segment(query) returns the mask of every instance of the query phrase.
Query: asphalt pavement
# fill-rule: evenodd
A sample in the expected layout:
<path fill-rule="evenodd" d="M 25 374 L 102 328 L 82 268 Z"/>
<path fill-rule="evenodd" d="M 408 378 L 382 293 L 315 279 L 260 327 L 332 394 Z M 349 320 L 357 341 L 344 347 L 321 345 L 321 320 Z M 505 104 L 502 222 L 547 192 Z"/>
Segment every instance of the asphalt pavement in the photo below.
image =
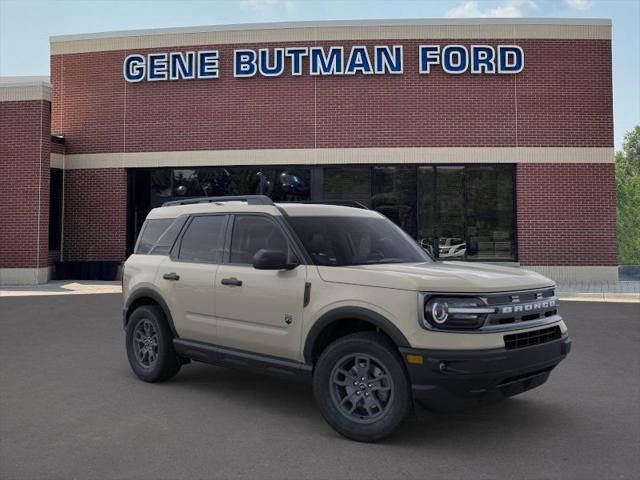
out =
<path fill-rule="evenodd" d="M 126 360 L 121 319 L 121 296 L 117 294 L 0 298 L 0 479 L 174 479 L 178 478 L 369 479 L 463 479 L 533 479 L 566 478 L 585 479 L 640 478 L 640 304 L 581 302 L 563 302 L 561 308 L 573 339 L 573 351 L 542 387 L 494 405 L 451 414 L 439 414 L 426 421 L 409 421 L 391 438 L 380 444 L 360 444 L 341 438 L 323 420 L 315 406 L 310 387 L 245 372 L 234 371 L 196 363 L 185 366 L 173 380 L 163 384 L 147 384 L 135 379 Z"/>

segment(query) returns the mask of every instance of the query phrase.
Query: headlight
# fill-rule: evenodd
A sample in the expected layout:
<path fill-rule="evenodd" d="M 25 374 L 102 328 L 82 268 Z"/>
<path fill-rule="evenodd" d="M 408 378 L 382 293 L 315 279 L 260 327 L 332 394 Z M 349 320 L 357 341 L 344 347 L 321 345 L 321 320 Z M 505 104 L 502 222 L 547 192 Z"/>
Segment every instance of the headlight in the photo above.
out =
<path fill-rule="evenodd" d="M 481 327 L 484 323 L 488 314 L 495 312 L 495 309 L 486 305 L 482 299 L 474 297 L 426 297 L 424 305 L 424 319 L 423 326 L 427 328 L 448 329 L 454 330 L 459 329 L 476 329 Z"/>

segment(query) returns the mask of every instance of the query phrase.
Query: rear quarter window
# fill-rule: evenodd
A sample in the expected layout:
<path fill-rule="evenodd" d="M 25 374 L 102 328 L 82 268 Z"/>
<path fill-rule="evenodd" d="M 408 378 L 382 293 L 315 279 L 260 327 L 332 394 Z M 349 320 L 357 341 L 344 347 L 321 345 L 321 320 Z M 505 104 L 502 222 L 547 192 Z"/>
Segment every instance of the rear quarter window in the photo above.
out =
<path fill-rule="evenodd" d="M 135 254 L 148 254 L 161 236 L 174 221 L 174 219 L 147 219 L 140 234 L 134 251 Z"/>

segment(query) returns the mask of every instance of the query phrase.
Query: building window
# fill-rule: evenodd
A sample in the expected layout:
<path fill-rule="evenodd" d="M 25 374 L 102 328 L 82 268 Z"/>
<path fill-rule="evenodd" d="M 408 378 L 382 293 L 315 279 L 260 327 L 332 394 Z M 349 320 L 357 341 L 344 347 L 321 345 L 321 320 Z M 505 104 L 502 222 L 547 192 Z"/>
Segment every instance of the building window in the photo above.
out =
<path fill-rule="evenodd" d="M 432 252 L 438 251 L 440 259 L 493 260 L 515 260 L 515 248 L 514 169 L 512 165 L 473 165 L 471 166 L 419 166 L 418 171 L 418 217 L 419 229 L 418 240 L 426 248 Z"/>
<path fill-rule="evenodd" d="M 312 169 L 306 166 L 255 166 L 146 169 L 131 171 L 135 178 L 130 184 L 135 187 L 130 194 L 130 229 L 136 229 L 135 234 L 149 210 L 167 201 L 200 196 L 220 196 L 264 194 L 276 201 L 302 201 L 311 199 L 310 186 L 313 180 L 317 187 L 315 200 L 346 200 L 357 201 L 384 214 L 418 241 L 425 249 L 438 254 L 441 259 L 513 261 L 517 258 L 515 232 L 514 164 L 442 165 L 376 165 L 317 166 Z"/>
<path fill-rule="evenodd" d="M 409 234 L 415 238 L 417 234 L 416 204 L 417 200 L 416 166 L 410 165 L 408 166 L 374 166 L 372 178 L 372 195 L 371 204 L 374 209 L 385 215 Z"/>
<path fill-rule="evenodd" d="M 509 165 L 480 165 L 467 167 L 465 172 L 466 178 L 466 233 L 469 245 L 467 258 L 507 260 L 513 259 L 515 252 L 514 232 L 515 228 L 514 219 L 514 201 L 513 168 Z"/>
<path fill-rule="evenodd" d="M 50 169 L 50 192 L 49 215 L 49 230 L 48 249 L 51 251 L 59 251 L 61 247 L 62 219 L 63 176 L 63 171 L 59 169 Z"/>
<path fill-rule="evenodd" d="M 323 200 L 348 200 L 357 201 L 368 207 L 371 207 L 371 168 L 368 166 L 342 166 L 338 167 L 324 167 L 323 178 Z"/>
<path fill-rule="evenodd" d="M 266 195 L 276 201 L 309 200 L 310 171 L 308 167 L 286 167 L 214 167 L 191 169 L 174 169 L 171 177 L 172 183 L 171 192 L 174 199 L 204 196 L 223 196 L 261 194 Z"/>

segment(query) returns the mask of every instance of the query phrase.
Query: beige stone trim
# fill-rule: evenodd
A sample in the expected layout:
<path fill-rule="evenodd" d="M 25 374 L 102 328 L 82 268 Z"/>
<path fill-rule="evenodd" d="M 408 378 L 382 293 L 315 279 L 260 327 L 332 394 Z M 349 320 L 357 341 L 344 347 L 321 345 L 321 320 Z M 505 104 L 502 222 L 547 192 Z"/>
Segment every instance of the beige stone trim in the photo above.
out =
<path fill-rule="evenodd" d="M 30 85 L 6 84 L 0 83 L 0 102 L 17 101 L 27 101 L 42 100 L 51 102 L 51 86 L 42 84 L 38 85 Z"/>
<path fill-rule="evenodd" d="M 55 153 L 51 153 L 50 156 L 50 168 L 64 169 L 64 156 L 63 154 Z"/>
<path fill-rule="evenodd" d="M 50 38 L 52 55 L 115 50 L 132 50 L 148 48 L 163 48 L 205 45 L 240 44 L 272 42 L 302 42 L 327 41 L 426 39 L 434 40 L 453 39 L 587 39 L 611 39 L 611 21 L 599 19 L 417 19 L 413 20 L 391 20 L 324 22 L 305 22 L 235 25 L 110 32 L 81 35 L 55 36 Z"/>
<path fill-rule="evenodd" d="M 50 267 L 43 267 L 41 268 L 0 268 L 0 285 L 31 285 L 45 283 L 50 279 Z"/>
<path fill-rule="evenodd" d="M 557 283 L 578 283 L 618 281 L 618 266 L 522 266 L 523 269 L 534 271 L 552 279 Z"/>
<path fill-rule="evenodd" d="M 415 163 L 429 164 L 440 163 L 614 163 L 614 147 L 572 148 L 542 147 L 450 147 L 406 147 L 404 148 L 345 148 L 323 149 L 271 149 L 155 152 L 80 154 L 68 154 L 64 156 L 64 169 L 155 167 L 257 165 L 272 165 L 287 164 L 310 165 L 320 164 Z"/>

